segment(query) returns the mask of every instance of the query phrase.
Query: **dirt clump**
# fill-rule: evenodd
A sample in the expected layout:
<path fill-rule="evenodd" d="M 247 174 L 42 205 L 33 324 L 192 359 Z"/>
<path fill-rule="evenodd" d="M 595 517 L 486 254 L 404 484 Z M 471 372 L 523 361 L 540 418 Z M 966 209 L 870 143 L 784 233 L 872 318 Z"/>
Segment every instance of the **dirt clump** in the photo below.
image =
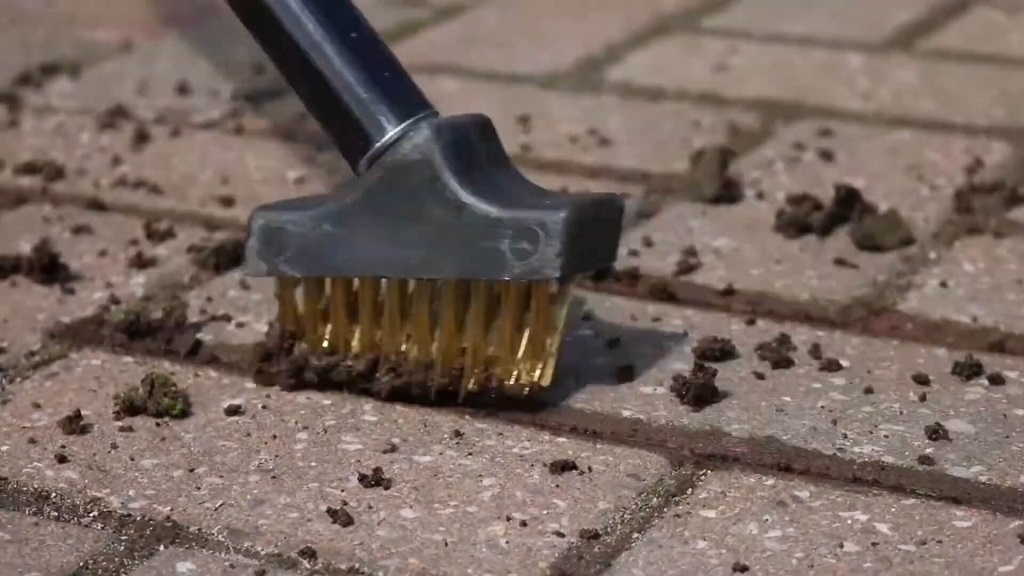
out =
<path fill-rule="evenodd" d="M 670 391 L 685 405 L 697 411 L 701 410 L 718 402 L 723 398 L 723 394 L 716 384 L 718 369 L 695 360 L 689 374 L 675 373 L 671 378 Z"/>
<path fill-rule="evenodd" d="M 600 530 L 596 528 L 591 528 L 581 528 L 578 533 L 580 539 L 583 540 L 592 541 L 600 539 L 603 536 Z"/>
<path fill-rule="evenodd" d="M 330 519 L 332 524 L 338 525 L 343 528 L 351 527 L 355 524 L 355 520 L 351 513 L 343 506 L 333 507 L 328 506 L 325 511 L 327 515 Z"/>
<path fill-rule="evenodd" d="M 225 405 L 222 410 L 224 415 L 228 417 L 235 417 L 243 415 L 245 412 L 244 407 L 238 403 L 233 402 Z"/>
<path fill-rule="evenodd" d="M 175 227 L 172 223 L 153 218 L 149 218 L 143 221 L 142 227 L 144 238 L 152 244 L 157 245 L 173 239 L 177 237 L 177 233 Z"/>
<path fill-rule="evenodd" d="M 845 368 L 839 359 L 832 357 L 826 357 L 819 362 L 818 369 L 820 372 L 831 373 L 839 372 Z"/>
<path fill-rule="evenodd" d="M 993 371 L 986 375 L 986 380 L 990 386 L 1004 386 L 1006 383 L 1006 378 L 1002 373 L 997 371 Z"/>
<path fill-rule="evenodd" d="M 693 348 L 693 354 L 696 359 L 702 362 L 714 363 L 730 361 L 739 357 L 739 353 L 737 348 L 730 338 L 715 336 L 706 336 L 699 339 Z"/>
<path fill-rule="evenodd" d="M 571 472 L 577 472 L 580 470 L 576 461 L 571 459 L 557 459 L 548 463 L 548 470 L 553 475 L 560 475 Z"/>
<path fill-rule="evenodd" d="M 746 562 L 734 561 L 731 567 L 731 573 L 743 574 L 750 571 L 750 567 Z"/>
<path fill-rule="evenodd" d="M 150 269 L 156 267 L 158 263 L 158 258 L 152 254 L 147 254 L 141 250 L 136 250 L 128 259 L 126 263 L 128 268 L 141 271 Z"/>
<path fill-rule="evenodd" d="M 819 361 L 823 360 L 824 356 L 823 350 L 821 344 L 817 342 L 812 342 L 808 348 L 807 352 L 810 358 L 814 360 Z"/>
<path fill-rule="evenodd" d="M 964 382 L 968 382 L 985 374 L 984 364 L 970 353 L 967 353 L 963 359 L 959 360 L 955 360 L 950 370 L 950 374 L 957 377 Z"/>
<path fill-rule="evenodd" d="M 116 130 L 125 122 L 131 122 L 136 120 L 135 114 L 123 103 L 116 103 L 99 112 L 95 118 L 98 131 Z"/>
<path fill-rule="evenodd" d="M 111 187 L 125 189 L 142 192 L 156 196 L 162 196 L 166 194 L 164 188 L 156 182 L 144 177 L 131 177 L 125 174 L 120 174 L 111 181 Z"/>
<path fill-rule="evenodd" d="M 791 337 L 788 333 L 781 332 L 772 339 L 755 344 L 755 353 L 760 360 L 767 362 L 773 370 L 779 370 L 788 369 L 794 367 L 796 363 L 792 355 L 798 350 Z"/>
<path fill-rule="evenodd" d="M 916 371 L 911 376 L 911 381 L 915 384 L 921 386 L 930 386 L 931 382 L 931 377 L 926 373 L 920 371 Z"/>
<path fill-rule="evenodd" d="M 935 422 L 927 425 L 924 428 L 925 437 L 930 441 L 934 442 L 941 441 L 951 441 L 951 437 L 947 428 L 939 422 Z"/>
<path fill-rule="evenodd" d="M 151 371 L 144 375 L 138 386 L 125 389 L 116 393 L 113 398 L 115 419 L 120 419 L 145 415 L 154 418 L 167 418 L 180 419 L 188 417 L 191 413 L 191 400 L 188 392 L 180 388 L 172 376 L 166 373 Z"/>
<path fill-rule="evenodd" d="M 64 76 L 75 79 L 80 76 L 82 68 L 81 63 L 67 60 L 48 60 L 21 70 L 11 80 L 11 86 L 17 88 L 38 90 L 56 77 Z"/>
<path fill-rule="evenodd" d="M 37 284 L 44 286 L 59 286 L 63 288 L 80 279 L 79 275 L 73 272 L 63 259 L 62 254 L 53 247 L 52 241 L 45 237 L 35 243 L 27 253 L 13 254 L 0 254 L 0 280 L 4 280 L 16 275 L 20 275 Z"/>
<path fill-rule="evenodd" d="M 923 453 L 917 456 L 916 461 L 919 465 L 930 467 L 936 465 L 936 459 L 931 454 Z"/>
<path fill-rule="evenodd" d="M 70 462 L 70 458 L 63 452 L 56 452 L 54 455 L 54 459 L 57 464 L 62 465 Z"/>
<path fill-rule="evenodd" d="M 296 556 L 300 559 L 308 563 L 315 563 L 318 559 L 318 552 L 311 546 L 307 545 L 304 546 L 296 552 Z"/>
<path fill-rule="evenodd" d="M 678 277 L 690 275 L 698 270 L 702 267 L 702 262 L 697 248 L 692 244 L 683 248 L 680 252 L 679 257 L 675 263 L 672 275 Z"/>
<path fill-rule="evenodd" d="M 241 236 L 232 236 L 213 242 L 190 245 L 187 249 L 192 264 L 201 270 L 215 274 L 222 274 L 241 266 L 244 260 L 245 246 L 245 238 Z"/>
<path fill-rule="evenodd" d="M 850 229 L 850 237 L 855 247 L 864 252 L 874 252 L 878 253 L 887 252 L 910 246 L 916 243 L 916 238 L 912 230 L 898 210 L 890 208 L 880 213 L 868 214 L 856 221 Z"/>
<path fill-rule="evenodd" d="M 86 423 L 83 415 L 80 409 L 76 408 L 57 420 L 57 426 L 63 435 L 82 435 L 87 434 L 92 427 Z"/>
<path fill-rule="evenodd" d="M 381 488 L 385 491 L 390 490 L 393 485 L 393 479 L 386 476 L 381 466 L 372 467 L 371 473 L 357 472 L 357 481 L 359 485 L 366 489 Z"/>
<path fill-rule="evenodd" d="M 14 176 L 33 177 L 37 177 L 47 184 L 54 183 L 65 179 L 67 175 L 66 167 L 61 163 L 51 158 L 34 158 L 21 161 L 16 163 L 11 167 L 11 171 Z"/>

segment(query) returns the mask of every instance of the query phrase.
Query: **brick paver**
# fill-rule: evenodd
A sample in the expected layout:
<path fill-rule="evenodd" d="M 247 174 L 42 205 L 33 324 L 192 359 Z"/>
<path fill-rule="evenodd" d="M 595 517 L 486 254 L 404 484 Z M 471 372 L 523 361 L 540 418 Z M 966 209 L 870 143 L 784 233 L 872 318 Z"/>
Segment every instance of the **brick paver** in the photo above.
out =
<path fill-rule="evenodd" d="M 287 572 L 265 567 L 257 563 L 243 559 L 224 557 L 201 552 L 173 549 L 169 549 L 160 552 L 142 566 L 131 572 L 131 576 L 164 576 L 172 574 L 179 576 L 248 576 L 253 574 L 261 568 L 263 576 L 295 576 L 294 572 Z"/>
<path fill-rule="evenodd" d="M 760 574 L 1014 574 L 1021 569 L 1022 556 L 1017 536 L 1021 521 L 1011 518 L 875 492 L 837 490 L 803 482 L 729 471 L 711 475 L 686 502 L 673 510 L 634 548 L 625 554 L 608 574 L 615 576 L 639 576 L 664 573 L 687 573 L 723 576 L 739 573 Z"/>
<path fill-rule="evenodd" d="M 990 5 L 979 5 L 972 8 L 962 16 L 931 36 L 924 39 L 918 46 L 925 50 L 937 50 L 960 53 L 1013 58 L 1024 58 L 1024 11 L 1019 9 L 1013 10 Z"/>
<path fill-rule="evenodd" d="M 396 51 L 400 58 L 409 65 L 446 65 L 469 69 L 528 75 L 540 75 L 565 72 L 589 57 L 598 56 L 611 45 L 624 41 L 662 19 L 698 4 L 695 0 L 652 0 L 625 12 L 617 0 L 564 0 L 554 4 L 545 0 L 494 0 L 477 6 L 458 17 L 421 33 L 398 45 Z M 568 34 L 569 29 L 585 30 L 587 34 Z"/>
<path fill-rule="evenodd" d="M 681 172 L 688 167 L 690 154 L 698 147 L 725 143 L 731 131 L 754 131 L 762 126 L 756 115 L 730 110 L 722 110 L 681 103 L 652 103 L 636 100 L 624 100 L 615 96 L 579 94 L 543 89 L 520 84 L 477 81 L 442 75 L 419 75 L 417 79 L 438 108 L 448 114 L 483 112 L 492 117 L 509 152 L 543 159 L 576 163 L 591 166 L 655 172 Z"/>
<path fill-rule="evenodd" d="M 53 189 L 76 195 L 101 198 L 111 204 L 150 209 L 166 209 L 237 218 L 241 222 L 257 204 L 291 195 L 322 192 L 328 188 L 328 177 L 307 149 L 267 138 L 245 138 L 220 132 L 168 126 L 151 126 L 145 129 L 146 139 L 139 140 L 135 122 L 121 121 L 113 130 L 100 127 L 100 115 L 75 115 L 43 116 L 25 113 L 17 130 L 0 131 L 0 157 L 12 165 L 34 159 L 53 159 L 65 167 L 65 177 L 50 184 Z M 20 176 L 11 169 L 0 175 L 5 182 L 31 186 L 40 183 L 39 176 Z M 331 170 L 336 174 L 343 165 L 336 161 Z"/>
<path fill-rule="evenodd" d="M 741 0 L 732 3 L 724 9 L 702 20 L 701 26 L 708 29 L 783 36 L 802 39 L 807 38 L 829 41 L 845 41 L 879 45 L 889 39 L 903 27 L 916 21 L 943 4 L 944 0 L 906 0 L 897 4 L 882 0 L 870 0 L 853 3 L 842 0 L 826 0 L 809 3 L 798 0 Z"/>
<path fill-rule="evenodd" d="M 786 205 L 785 197 L 798 193 L 811 193 L 827 204 L 833 197 L 835 184 L 856 185 L 870 202 L 900 210 L 922 243 L 950 210 L 954 189 L 963 182 L 964 169 L 976 157 L 993 166 L 1009 156 L 1010 145 L 997 140 L 916 131 L 875 128 L 817 120 L 805 120 L 778 131 L 773 138 L 735 163 L 735 170 L 747 187 L 747 199 L 738 205 L 679 204 L 666 208 L 655 218 L 630 232 L 624 239 L 620 266 L 639 266 L 642 271 L 665 276 L 673 275 L 683 247 L 696 246 L 702 266 L 686 278 L 718 287 L 731 283 L 738 288 L 766 291 L 798 299 L 843 301 L 871 289 L 876 281 L 886 276 L 913 247 L 885 253 L 864 252 L 855 248 L 847 226 L 822 239 L 813 234 L 794 240 L 772 231 L 776 212 Z M 859 267 L 835 264 L 836 257 Z M 645 237 L 653 240 L 654 246 L 645 247 Z M 763 192 L 763 201 L 755 195 Z"/>
<path fill-rule="evenodd" d="M 246 379 L 97 353 L 82 353 L 52 366 L 44 376 L 29 379 L 7 408 L 1 426 L 3 438 L 25 425 L 38 443 L 24 444 L 24 431 L 5 453 L 9 474 L 27 481 L 43 481 L 100 496 L 122 510 L 170 514 L 176 519 L 246 542 L 291 552 L 312 544 L 321 558 L 343 563 L 362 561 L 408 573 L 431 572 L 436 566 L 448 566 L 451 574 L 535 573 L 555 557 L 582 528 L 598 527 L 619 507 L 629 502 L 636 491 L 668 470 L 667 462 L 643 452 L 563 439 L 509 425 L 487 423 L 445 413 L 374 402 L 350 396 L 303 392 L 290 394 L 257 388 Z M 194 416 L 158 427 L 144 420 L 131 420 L 135 433 L 118 432 L 118 424 L 111 420 L 112 394 L 154 369 L 170 371 L 192 395 Z M 96 428 L 84 437 L 62 437 L 54 421 L 77 406 Z M 369 473 L 377 465 L 395 482 L 391 490 L 364 488 L 356 481 L 358 472 Z M 585 473 L 556 476 L 549 472 L 548 463 L 559 458 L 575 458 Z M 326 507 L 346 507 L 356 521 L 350 528 L 331 523 Z M 225 404 L 240 403 L 246 414 L 233 418 L 224 415 Z M 57 465 L 52 455 L 61 449 L 71 461 Z M 34 400 L 44 404 L 40 410 L 31 407 Z M 391 441 L 398 451 L 385 450 Z"/>
<path fill-rule="evenodd" d="M 24 576 L 34 574 L 42 576 L 56 576 L 70 573 L 81 562 L 96 552 L 112 538 L 103 532 L 12 512 L 0 511 L 0 571 L 5 574 Z M 46 542 L 47 554 L 40 554 L 40 542 Z"/>
<path fill-rule="evenodd" d="M 48 237 L 72 271 L 83 277 L 69 285 L 74 293 L 67 293 L 56 285 L 46 287 L 15 275 L 3 283 L 4 298 L 0 298 L 0 340 L 7 344 L 8 357 L 15 358 L 38 343 L 42 330 L 54 323 L 89 315 L 113 294 L 121 298 L 134 298 L 156 285 L 170 280 L 179 281 L 192 270 L 185 253 L 186 247 L 206 236 L 201 230 L 186 226 L 174 226 L 176 237 L 155 245 L 146 239 L 141 219 L 68 207 L 53 207 L 36 203 L 0 215 L 0 253 L 8 254 L 26 252 L 43 237 Z M 130 267 L 129 262 L 138 252 L 156 259 L 152 267 L 140 269 Z"/>
<path fill-rule="evenodd" d="M 609 81 L 650 88 L 673 90 L 743 99 L 775 101 L 824 107 L 846 112 L 929 121 L 953 122 L 971 126 L 1022 127 L 1024 119 L 1015 97 L 1024 87 L 1024 70 L 1001 65 L 920 59 L 910 55 L 853 52 L 849 50 L 732 40 L 707 36 L 681 34 L 653 41 L 650 45 L 629 55 L 610 69 L 606 76 Z M 987 86 L 985 91 L 975 90 L 976 86 Z"/>
<path fill-rule="evenodd" d="M 700 312 L 682 312 L 661 306 L 647 306 L 617 299 L 587 298 L 599 322 L 595 327 L 583 323 L 566 342 L 563 377 L 579 386 L 568 400 L 571 405 L 656 423 L 723 430 L 737 436 L 774 436 L 790 444 L 854 459 L 874 459 L 914 467 L 919 454 L 932 454 L 937 468 L 951 474 L 1014 486 L 1024 483 L 1019 461 L 1021 446 L 1020 424 L 1024 411 L 1021 395 L 1024 364 L 1017 359 L 978 355 L 987 371 L 1002 371 L 1006 384 L 991 387 L 982 376 L 965 383 L 950 374 L 953 363 L 965 355 L 941 349 L 865 338 L 764 321 L 748 327 L 743 318 Z M 673 374 L 688 374 L 693 362 L 692 347 L 704 336 L 731 337 L 741 357 L 718 365 L 717 385 L 730 397 L 699 412 L 692 412 L 670 393 Z M 755 354 L 755 346 L 785 331 L 799 350 L 792 353 L 794 368 L 773 370 Z M 846 367 L 837 372 L 823 372 L 807 350 L 818 341 L 825 357 L 836 358 Z M 631 362 L 639 376 L 630 384 L 614 385 L 615 368 Z M 952 441 L 929 441 L 924 427 L 940 421 L 949 431 Z M 621 336 L 622 352 L 602 353 L 607 338 Z M 916 385 L 911 378 L 916 371 L 930 375 L 930 386 Z M 753 371 L 764 373 L 763 381 L 754 376 Z"/>

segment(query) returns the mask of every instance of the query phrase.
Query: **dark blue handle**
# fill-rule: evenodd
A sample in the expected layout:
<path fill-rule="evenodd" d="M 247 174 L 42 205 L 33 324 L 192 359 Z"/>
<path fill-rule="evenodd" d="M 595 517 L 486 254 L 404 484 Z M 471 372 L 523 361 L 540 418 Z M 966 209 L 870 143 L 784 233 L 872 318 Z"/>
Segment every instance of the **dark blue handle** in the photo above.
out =
<path fill-rule="evenodd" d="M 435 109 L 359 9 L 349 0 L 227 0 L 230 7 L 298 95 L 306 108 L 331 138 L 354 171 L 361 173 L 416 120 L 438 115 Z"/>

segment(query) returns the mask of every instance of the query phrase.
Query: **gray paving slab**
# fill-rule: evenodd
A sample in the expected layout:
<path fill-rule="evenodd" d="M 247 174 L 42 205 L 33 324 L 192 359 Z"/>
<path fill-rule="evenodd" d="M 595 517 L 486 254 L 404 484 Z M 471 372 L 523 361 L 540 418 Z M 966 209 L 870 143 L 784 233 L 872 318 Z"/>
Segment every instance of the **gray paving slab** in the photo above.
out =
<path fill-rule="evenodd" d="M 623 99 L 612 95 L 579 94 L 538 88 L 521 84 L 478 81 L 446 75 L 416 75 L 424 91 L 441 111 L 448 114 L 483 112 L 491 116 L 507 149 L 511 152 L 547 160 L 562 161 L 591 166 L 655 172 L 681 172 L 687 168 L 690 153 L 698 147 L 725 143 L 731 131 L 756 130 L 762 126 L 758 115 L 729 108 L 712 108 L 680 102 L 649 102 Z"/>
<path fill-rule="evenodd" d="M 409 66 L 446 65 L 478 70 L 526 75 L 541 75 L 568 71 L 587 58 L 600 55 L 609 46 L 626 40 L 671 15 L 696 6 L 698 2 L 691 0 L 661 0 L 643 3 L 625 11 L 616 0 L 565 0 L 555 3 L 539 0 L 497 0 L 479 4 L 457 17 L 426 30 L 400 43 L 396 48 L 397 55 Z M 586 32 L 582 34 L 565 33 L 569 28 Z"/>
<path fill-rule="evenodd" d="M 991 326 L 1018 332 L 1024 331 L 1024 273 L 1021 266 L 1024 261 L 1024 242 L 1018 237 L 996 239 L 987 236 L 962 239 L 947 253 L 941 255 L 939 261 L 914 278 L 912 289 L 905 295 L 899 306 L 900 310 L 928 317 Z"/>
<path fill-rule="evenodd" d="M 841 490 L 837 488 L 732 471 L 712 473 L 690 497 L 669 513 L 609 570 L 609 576 L 640 576 L 669 573 L 726 576 L 733 574 L 824 574 L 835 575 L 1018 574 L 1024 559 L 1018 537 L 1022 521 L 983 512 L 877 492 Z"/>
<path fill-rule="evenodd" d="M 923 39 L 918 45 L 919 49 L 1011 58 L 1024 58 L 1024 12 L 1018 7 L 1014 9 L 987 3 L 974 6 L 959 18 L 950 22 L 935 33 Z"/>
<path fill-rule="evenodd" d="M 610 297 L 592 297 L 587 301 L 598 321 L 595 327 L 581 322 L 566 342 L 559 376 L 563 389 L 554 388 L 553 398 L 565 398 L 569 405 L 659 424 L 677 424 L 693 429 L 718 429 L 740 437 L 773 436 L 793 445 L 857 460 L 873 459 L 915 467 L 918 455 L 929 454 L 936 459 L 936 469 L 955 475 L 1008 486 L 1020 486 L 1024 481 L 1020 457 L 1024 447 L 1021 426 L 1024 410 L 1024 364 L 1014 358 L 978 355 L 986 371 L 1001 371 L 1007 382 L 1002 386 L 990 386 L 984 377 L 965 382 L 950 374 L 954 362 L 965 358 L 962 352 L 817 330 L 799 325 L 759 321 L 750 327 L 743 318 L 632 302 Z M 717 384 L 729 397 L 699 412 L 684 406 L 670 391 L 673 374 L 688 374 L 693 364 L 693 346 L 704 336 L 731 337 L 741 357 L 718 365 Z M 794 368 L 773 370 L 753 352 L 757 344 L 773 339 L 781 332 L 788 333 L 797 347 Z M 837 372 L 822 371 L 807 350 L 817 341 L 826 357 L 836 358 L 844 368 Z M 951 441 L 929 441 L 924 427 L 940 422 L 950 431 Z M 631 383 L 617 384 L 613 373 L 623 364 L 632 364 L 638 376 Z M 914 384 L 912 374 L 922 371 L 930 376 L 930 386 Z M 621 348 L 609 352 L 605 345 L 607 338 L 621 337 Z M 763 381 L 752 372 L 762 372 Z"/>
<path fill-rule="evenodd" d="M 9 477 L 99 497 L 119 509 L 174 518 L 238 542 L 290 553 L 311 545 L 322 559 L 342 564 L 359 563 L 398 574 L 434 573 L 440 567 L 449 574 L 536 574 L 563 549 L 580 528 L 598 526 L 650 482 L 670 470 L 663 459 L 643 452 L 554 437 L 538 431 L 437 411 L 376 402 L 351 396 L 306 392 L 289 393 L 257 387 L 247 379 L 199 369 L 83 351 L 24 382 L 24 389 L 6 406 L 0 432 Z M 150 370 L 168 371 L 192 396 L 193 416 L 159 425 L 142 417 L 128 420 L 135 432 L 120 432 L 111 417 L 112 395 L 124 386 L 135 385 Z M 53 422 L 77 406 L 95 428 L 86 436 L 64 437 Z M 378 466 L 394 483 L 389 490 L 361 487 L 356 478 Z M 548 462 L 561 458 L 575 458 L 585 473 L 556 476 L 548 471 Z M 354 525 L 333 524 L 327 507 L 344 507 L 353 517 Z M 223 412 L 228 403 L 239 403 L 245 414 L 231 418 Z M 53 453 L 61 450 L 70 461 L 57 465 Z"/>
<path fill-rule="evenodd" d="M 27 27 L 13 30 L 3 30 L 0 36 L 0 86 L 7 87 L 23 73 L 32 72 L 41 64 L 50 63 L 72 64 L 83 67 L 93 64 L 118 53 L 120 45 L 116 42 L 70 34 L 63 30 L 43 29 Z"/>
<path fill-rule="evenodd" d="M 170 575 L 181 576 L 251 576 L 261 568 L 263 576 L 295 576 L 294 572 L 287 572 L 265 567 L 257 563 L 241 558 L 225 557 L 193 550 L 167 549 L 159 552 L 140 567 L 131 572 L 131 576 L 166 576 Z"/>
<path fill-rule="evenodd" d="M 10 166 L 29 159 L 53 159 L 65 167 L 65 178 L 48 184 L 51 189 L 69 194 L 100 198 L 112 205 L 155 210 L 191 211 L 244 221 L 257 204 L 291 195 L 319 193 L 328 189 L 330 177 L 340 178 L 342 164 L 336 158 L 332 165 L 320 164 L 307 148 L 273 139 L 231 134 L 218 131 L 153 125 L 145 129 L 149 139 L 144 146 L 135 146 L 136 123 L 122 121 L 115 129 L 100 129 L 98 115 L 49 115 L 23 114 L 19 128 L 0 132 L 0 155 Z M 37 189 L 43 183 L 38 176 L 18 176 L 10 169 L 0 174 L 0 181 Z"/>
<path fill-rule="evenodd" d="M 843 0 L 822 0 L 810 3 L 799 0 L 740 0 L 729 5 L 724 9 L 701 20 L 701 27 L 707 29 L 814 39 L 825 41 L 843 41 L 870 44 L 882 44 L 904 27 L 926 16 L 934 9 L 945 4 L 944 0 L 911 0 L 895 3 L 884 0 L 867 0 L 854 3 Z"/>
<path fill-rule="evenodd" d="M 54 323 L 88 315 L 115 293 L 121 299 L 136 297 L 153 286 L 171 279 L 180 281 L 193 270 L 185 254 L 186 246 L 204 238 L 205 233 L 193 227 L 175 226 L 176 237 L 155 245 L 145 239 L 141 219 L 68 207 L 55 207 L 43 204 L 33 204 L 0 214 L 0 253 L 6 254 L 26 252 L 45 235 L 72 270 L 80 274 L 82 279 L 72 283 L 74 294 L 66 293 L 58 286 L 44 286 L 15 275 L 2 283 L 5 297 L 0 298 L 0 340 L 6 345 L 7 353 L 0 358 L 14 359 L 39 343 L 43 330 Z M 129 260 L 139 251 L 156 259 L 154 266 L 142 269 L 128 267 Z"/>
<path fill-rule="evenodd" d="M 862 52 L 840 49 L 724 39 L 707 35 L 679 34 L 658 39 L 626 56 L 606 73 L 606 78 L 612 82 L 656 89 L 712 95 L 729 98 L 773 101 L 829 108 L 849 113 L 959 124 L 977 127 L 1022 127 L 1024 120 L 1016 96 L 1024 87 L 1024 71 L 996 64 L 921 59 L 911 54 Z M 983 91 L 975 90 L 980 84 L 988 88 Z"/>
<path fill-rule="evenodd" d="M 963 182 L 964 168 L 976 158 L 994 166 L 1010 157 L 1011 147 L 1005 142 L 993 139 L 921 131 L 880 128 L 818 120 L 803 120 L 778 131 L 774 137 L 736 162 L 732 171 L 743 178 L 747 199 L 736 205 L 709 205 L 681 203 L 667 207 L 654 218 L 628 233 L 623 240 L 619 266 L 638 266 L 645 272 L 667 276 L 674 274 L 682 249 L 691 245 L 697 248 L 702 266 L 685 278 L 705 284 L 763 291 L 795 299 L 843 301 L 872 289 L 878 280 L 886 277 L 914 247 L 884 253 L 864 252 L 854 247 L 847 225 L 823 239 L 811 234 L 799 239 L 788 239 L 772 230 L 775 216 L 789 194 L 810 193 L 826 204 L 833 198 L 835 185 L 842 183 L 858 186 L 864 197 L 883 208 L 892 207 L 901 211 L 917 239 L 925 241 L 950 209 L 954 190 Z M 857 266 L 836 266 L 836 257 Z M 822 160 L 822 151 L 828 151 L 828 161 Z"/>
<path fill-rule="evenodd" d="M 0 573 L 13 576 L 63 576 L 74 570 L 79 563 L 100 550 L 112 538 L 103 532 L 86 528 L 38 518 L 14 512 L 0 511 Z"/>

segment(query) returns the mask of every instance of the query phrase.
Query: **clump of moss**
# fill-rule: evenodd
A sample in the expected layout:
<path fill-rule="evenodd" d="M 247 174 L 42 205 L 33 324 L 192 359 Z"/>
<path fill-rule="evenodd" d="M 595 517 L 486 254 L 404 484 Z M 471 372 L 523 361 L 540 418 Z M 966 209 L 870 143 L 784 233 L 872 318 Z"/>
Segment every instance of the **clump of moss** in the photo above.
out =
<path fill-rule="evenodd" d="M 144 415 L 156 418 L 170 418 L 179 419 L 188 417 L 191 413 L 191 402 L 188 393 L 179 387 L 173 377 L 166 373 L 153 371 L 143 376 L 138 387 L 132 387 L 116 393 L 113 400 L 115 418 L 119 419 Z"/>

